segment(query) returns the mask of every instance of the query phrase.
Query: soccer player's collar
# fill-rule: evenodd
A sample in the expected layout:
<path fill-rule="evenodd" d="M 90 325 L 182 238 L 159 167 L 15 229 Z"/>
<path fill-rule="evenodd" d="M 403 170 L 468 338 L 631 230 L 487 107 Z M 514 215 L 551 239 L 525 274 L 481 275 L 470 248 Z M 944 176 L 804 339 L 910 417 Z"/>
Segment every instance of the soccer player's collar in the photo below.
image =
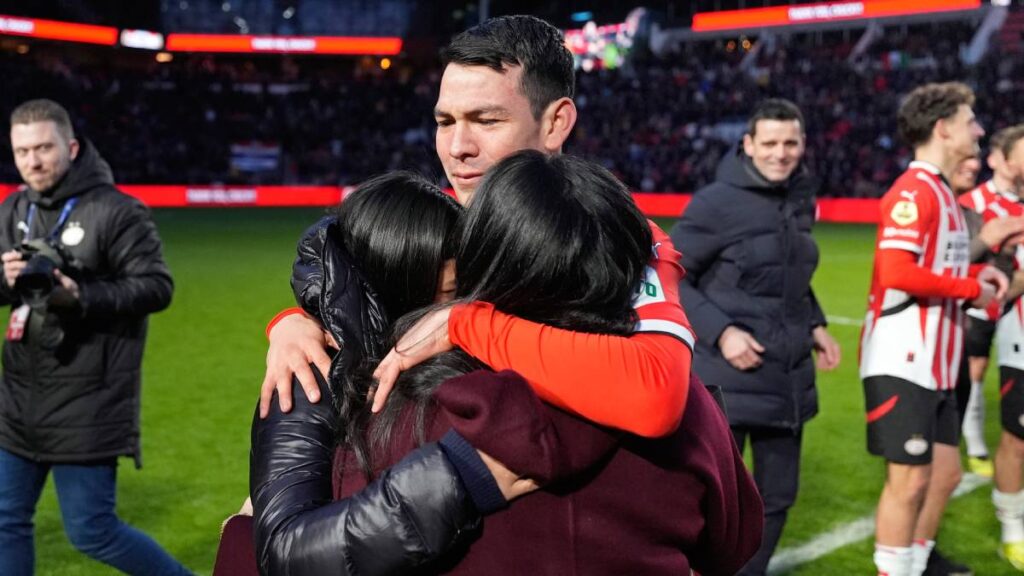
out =
<path fill-rule="evenodd" d="M 921 160 L 913 160 L 909 165 L 910 168 L 916 168 L 925 170 L 937 176 L 943 176 L 939 167 L 929 162 Z"/>
<path fill-rule="evenodd" d="M 952 187 L 945 176 L 937 166 L 929 162 L 921 160 L 914 160 L 909 164 L 908 168 L 913 169 L 920 169 L 930 173 L 937 177 L 940 182 L 952 192 Z"/>
<path fill-rule="evenodd" d="M 991 192 L 1007 201 L 1014 203 L 1020 203 L 1024 201 L 1021 197 L 1014 193 L 1006 190 L 1002 190 L 997 187 L 994 178 L 985 183 L 985 184 Z"/>

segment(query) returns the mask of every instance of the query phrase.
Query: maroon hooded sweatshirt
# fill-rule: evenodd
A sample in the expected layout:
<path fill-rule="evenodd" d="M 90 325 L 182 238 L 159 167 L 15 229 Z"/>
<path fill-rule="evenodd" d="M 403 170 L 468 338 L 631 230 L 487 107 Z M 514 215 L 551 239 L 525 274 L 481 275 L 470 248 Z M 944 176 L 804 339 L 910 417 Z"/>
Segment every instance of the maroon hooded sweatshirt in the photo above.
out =
<path fill-rule="evenodd" d="M 661 439 L 646 439 L 606 429 L 541 403 L 525 381 L 515 373 L 479 371 L 444 382 L 433 395 L 437 406 L 428 409 L 426 441 L 435 441 L 452 428 L 474 446 L 520 474 L 537 480 L 544 487 L 486 518 L 482 535 L 458 558 L 448 558 L 449 574 L 587 576 L 604 574 L 687 575 L 691 569 L 704 576 L 735 574 L 759 548 L 763 521 L 762 502 L 731 435 L 725 416 L 704 386 L 694 377 L 680 428 Z M 374 456 L 374 468 L 379 471 L 395 463 L 416 447 L 411 407 L 400 415 L 387 450 Z M 350 451 L 340 447 L 336 455 L 335 498 L 348 497 L 368 483 Z"/>

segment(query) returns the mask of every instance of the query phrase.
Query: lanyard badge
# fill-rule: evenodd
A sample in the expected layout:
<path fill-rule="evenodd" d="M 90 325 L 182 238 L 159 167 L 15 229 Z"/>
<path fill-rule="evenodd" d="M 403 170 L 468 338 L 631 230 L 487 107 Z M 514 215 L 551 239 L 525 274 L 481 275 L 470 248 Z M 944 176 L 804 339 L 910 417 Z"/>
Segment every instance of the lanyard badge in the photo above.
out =
<path fill-rule="evenodd" d="M 6 340 L 15 342 L 23 340 L 25 330 L 30 312 L 30 308 L 26 303 L 12 310 L 6 333 Z"/>

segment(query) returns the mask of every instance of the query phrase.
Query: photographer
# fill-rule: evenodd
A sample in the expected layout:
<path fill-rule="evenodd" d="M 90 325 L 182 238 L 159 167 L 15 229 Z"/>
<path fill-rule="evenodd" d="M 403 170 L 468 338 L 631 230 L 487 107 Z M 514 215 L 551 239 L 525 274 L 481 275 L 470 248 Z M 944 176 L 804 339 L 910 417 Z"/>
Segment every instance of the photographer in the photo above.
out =
<path fill-rule="evenodd" d="M 144 205 L 115 189 L 110 167 L 86 140 L 76 140 L 66 110 L 50 100 L 33 100 L 18 106 L 11 115 L 11 143 L 17 168 L 26 185 L 0 204 L 0 249 L 5 278 L 0 283 L 0 301 L 11 304 L 12 312 L 3 348 L 3 374 L 0 380 L 0 575 L 30 575 L 34 572 L 33 515 L 46 476 L 52 469 L 65 530 L 73 546 L 91 557 L 129 574 L 188 574 L 187 570 L 144 534 L 122 522 L 115 514 L 116 457 L 131 456 L 140 465 L 139 427 L 140 371 L 148 314 L 164 309 L 170 302 L 173 286 L 154 223 Z"/>

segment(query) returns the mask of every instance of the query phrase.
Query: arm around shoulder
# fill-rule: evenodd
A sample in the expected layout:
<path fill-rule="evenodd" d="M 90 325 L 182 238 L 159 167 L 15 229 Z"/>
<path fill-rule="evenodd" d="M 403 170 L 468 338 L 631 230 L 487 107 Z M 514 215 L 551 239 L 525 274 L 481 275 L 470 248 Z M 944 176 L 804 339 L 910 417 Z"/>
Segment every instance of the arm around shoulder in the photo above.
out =
<path fill-rule="evenodd" d="M 328 573 L 369 575 L 398 573 L 431 562 L 475 533 L 481 518 L 461 485 L 457 472 L 436 444 L 427 444 L 409 455 L 355 495 L 335 502 L 332 498 L 332 461 L 336 436 L 336 415 L 328 402 L 313 404 L 297 393 L 294 409 L 285 415 L 274 405 L 267 419 L 254 418 L 250 478 L 254 512 L 257 559 L 261 572 L 297 576 Z M 323 392 L 327 393 L 326 384 L 317 374 Z"/>

